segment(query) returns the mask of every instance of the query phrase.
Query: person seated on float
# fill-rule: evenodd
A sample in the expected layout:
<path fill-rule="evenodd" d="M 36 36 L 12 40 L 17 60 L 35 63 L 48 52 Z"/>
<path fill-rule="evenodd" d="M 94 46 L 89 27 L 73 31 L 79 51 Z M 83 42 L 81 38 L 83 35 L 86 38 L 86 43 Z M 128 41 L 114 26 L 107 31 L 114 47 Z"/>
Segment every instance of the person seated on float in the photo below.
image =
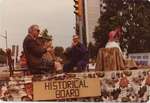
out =
<path fill-rule="evenodd" d="M 78 35 L 73 35 L 72 44 L 71 48 L 70 49 L 67 54 L 69 57 L 69 62 L 63 65 L 65 66 L 63 68 L 64 72 L 82 72 L 86 70 L 86 67 L 88 63 L 88 51 L 86 47 L 80 42 L 80 39 Z"/>

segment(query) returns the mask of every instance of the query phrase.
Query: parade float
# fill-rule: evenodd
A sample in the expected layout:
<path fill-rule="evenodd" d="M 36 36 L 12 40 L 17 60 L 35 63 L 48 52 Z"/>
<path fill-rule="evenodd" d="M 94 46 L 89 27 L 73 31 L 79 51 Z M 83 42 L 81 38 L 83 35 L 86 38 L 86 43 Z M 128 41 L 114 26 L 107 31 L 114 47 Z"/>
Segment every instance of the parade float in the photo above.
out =
<path fill-rule="evenodd" d="M 80 73 L 68 73 L 37 75 L 33 75 L 23 70 L 15 70 L 19 73 L 12 73 L 13 75 L 4 80 L 1 80 L 0 85 L 0 100 L 7 101 L 75 101 L 86 102 L 84 101 L 93 102 L 146 102 L 149 100 L 150 92 L 150 72 L 149 65 L 138 65 L 133 59 L 127 58 L 123 55 L 119 46 L 115 41 L 114 37 L 116 37 L 112 31 L 109 36 L 110 36 L 110 40 L 106 46 L 106 48 L 100 48 L 97 57 L 95 68 L 94 72 L 92 66 L 92 71 L 87 71 Z M 131 55 L 132 57 L 135 55 Z M 90 70 L 90 66 L 88 69 Z"/>
<path fill-rule="evenodd" d="M 149 96 L 150 88 L 149 90 L 150 82 L 150 70 L 148 69 L 141 69 L 137 70 L 126 70 L 116 71 L 96 72 L 74 73 L 65 74 L 49 75 L 39 75 L 21 76 L 21 75 L 11 77 L 6 81 L 1 81 L 0 88 L 1 88 L 0 95 L 0 99 L 6 101 L 99 101 L 104 102 L 108 101 L 121 102 L 145 102 L 149 100 Z"/>

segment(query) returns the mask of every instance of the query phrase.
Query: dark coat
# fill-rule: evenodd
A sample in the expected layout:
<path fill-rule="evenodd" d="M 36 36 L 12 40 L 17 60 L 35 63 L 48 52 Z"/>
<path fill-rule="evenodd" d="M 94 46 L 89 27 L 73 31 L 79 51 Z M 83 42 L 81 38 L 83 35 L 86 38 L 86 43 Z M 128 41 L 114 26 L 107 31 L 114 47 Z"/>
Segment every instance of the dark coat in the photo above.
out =
<path fill-rule="evenodd" d="M 83 62 L 88 62 L 88 50 L 87 49 L 83 44 L 79 43 L 79 44 L 76 45 L 78 46 L 73 46 L 70 50 L 68 54 L 70 59 L 70 63 L 71 62 L 75 64 L 77 64 L 77 63 L 82 61 Z"/>
<path fill-rule="evenodd" d="M 23 44 L 23 48 L 25 55 L 27 59 L 27 62 L 29 69 L 35 68 L 34 69 L 36 68 L 37 70 L 38 68 L 42 68 L 43 64 L 42 56 L 45 52 L 46 54 L 46 50 L 47 49 L 41 48 L 40 44 L 29 35 L 28 34 L 24 40 Z"/>

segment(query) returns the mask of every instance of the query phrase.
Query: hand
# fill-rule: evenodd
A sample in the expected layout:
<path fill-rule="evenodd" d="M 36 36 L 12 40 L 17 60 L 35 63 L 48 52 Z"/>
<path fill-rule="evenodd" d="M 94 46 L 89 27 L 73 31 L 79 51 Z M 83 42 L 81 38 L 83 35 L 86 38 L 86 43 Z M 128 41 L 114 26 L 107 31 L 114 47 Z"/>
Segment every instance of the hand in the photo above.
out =
<path fill-rule="evenodd" d="M 47 48 L 47 52 L 52 52 L 53 50 L 53 48 L 49 48 L 51 47 Z"/>
<path fill-rule="evenodd" d="M 63 68 L 63 67 L 60 62 L 55 61 L 54 64 L 55 69 L 56 67 L 56 71 L 64 69 Z"/>

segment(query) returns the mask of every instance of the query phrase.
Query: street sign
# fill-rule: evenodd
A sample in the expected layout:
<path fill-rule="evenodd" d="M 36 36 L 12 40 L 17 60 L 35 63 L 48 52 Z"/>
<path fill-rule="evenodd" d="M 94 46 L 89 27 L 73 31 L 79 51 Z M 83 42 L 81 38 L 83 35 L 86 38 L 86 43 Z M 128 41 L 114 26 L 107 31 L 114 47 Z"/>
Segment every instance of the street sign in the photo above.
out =
<path fill-rule="evenodd" d="M 34 82 L 33 85 L 33 99 L 36 100 L 52 100 L 61 99 L 72 98 L 89 97 L 100 96 L 101 93 L 100 88 L 100 79 L 96 78 L 88 78 L 86 79 L 75 79 L 59 80 L 44 81 Z"/>

